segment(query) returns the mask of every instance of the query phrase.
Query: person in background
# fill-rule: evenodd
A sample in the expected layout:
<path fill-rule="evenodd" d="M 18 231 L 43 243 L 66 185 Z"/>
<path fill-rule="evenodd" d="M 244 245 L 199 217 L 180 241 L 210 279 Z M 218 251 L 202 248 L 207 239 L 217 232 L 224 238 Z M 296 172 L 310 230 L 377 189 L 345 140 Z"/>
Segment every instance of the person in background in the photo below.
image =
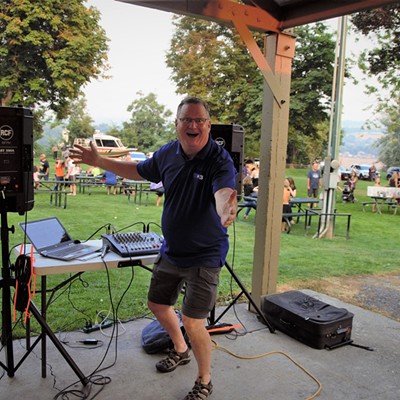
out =
<path fill-rule="evenodd" d="M 113 190 L 113 195 L 116 195 L 117 193 L 117 186 L 116 186 L 118 183 L 117 179 L 117 175 L 114 172 L 106 170 L 103 175 L 105 186 L 106 184 L 107 194 L 108 195 L 110 195 L 111 191 L 111 187 Z"/>
<path fill-rule="evenodd" d="M 65 161 L 61 159 L 57 159 L 55 163 L 55 171 L 56 181 L 58 182 L 62 182 L 64 181 L 65 167 Z M 54 186 L 54 190 L 61 190 L 63 186 L 63 184 L 58 183 Z"/>
<path fill-rule="evenodd" d="M 45 154 L 41 154 L 39 158 L 40 158 L 39 173 L 39 178 L 47 181 L 49 179 L 49 175 L 50 167 L 49 162 L 48 162 Z"/>
<path fill-rule="evenodd" d="M 247 160 L 245 164 L 246 164 L 247 173 L 252 179 L 253 184 L 253 188 L 257 188 L 258 190 L 259 173 L 259 169 L 258 167 L 253 160 L 249 159 L 250 160 Z"/>
<path fill-rule="evenodd" d="M 374 163 L 373 162 L 369 169 L 369 181 L 375 181 L 375 179 L 377 175 L 377 171 Z"/>
<path fill-rule="evenodd" d="M 399 173 L 395 172 L 394 171 L 392 175 L 389 179 L 388 184 L 389 182 L 389 187 L 393 187 L 395 188 L 399 187 Z"/>
<path fill-rule="evenodd" d="M 34 189 L 39 189 L 41 185 L 40 184 L 40 179 L 38 169 L 39 168 L 35 165 L 33 168 L 33 179 Z"/>
<path fill-rule="evenodd" d="M 122 187 L 121 192 L 123 195 L 134 196 L 135 194 L 134 186 L 130 186 L 130 185 L 126 178 L 123 177 L 121 181 L 121 185 Z M 132 157 L 130 153 L 127 153 L 123 159 L 123 160 L 127 161 L 131 161 L 132 159 Z"/>
<path fill-rule="evenodd" d="M 319 169 L 319 165 L 316 161 L 312 166 L 307 175 L 307 193 L 309 198 L 313 197 L 314 198 L 318 198 L 319 190 L 322 186 L 322 184 L 321 173 Z"/>
<path fill-rule="evenodd" d="M 292 209 L 290 204 L 291 192 L 290 183 L 289 181 L 286 177 L 284 181 L 283 196 L 283 207 L 282 212 L 287 214 L 288 213 L 292 213 Z M 283 218 L 282 220 L 282 232 L 286 232 L 288 229 L 287 223 Z M 291 219 L 293 218 L 289 217 L 289 221 L 293 220 Z"/>
<path fill-rule="evenodd" d="M 155 192 L 157 196 L 156 202 L 156 206 L 159 207 L 164 194 L 164 188 L 162 183 L 161 181 L 157 183 L 150 182 L 150 190 Z"/>
<path fill-rule="evenodd" d="M 56 143 L 52 148 L 53 155 L 53 159 L 56 160 L 57 160 L 58 156 L 58 147 Z"/>
<path fill-rule="evenodd" d="M 100 169 L 101 168 L 96 167 L 92 167 L 88 169 L 87 174 L 89 176 L 97 177 L 101 175 L 102 175 L 102 173 Z"/>
<path fill-rule="evenodd" d="M 250 175 L 248 175 L 244 178 L 243 183 L 244 203 L 247 207 L 243 218 L 248 219 L 250 212 L 252 208 L 256 208 L 257 206 L 258 187 L 254 188 L 253 183 L 253 181 Z"/>
<path fill-rule="evenodd" d="M 286 178 L 289 183 L 290 197 L 292 199 L 296 197 L 297 195 L 297 191 L 295 182 L 293 178 L 292 177 L 288 177 Z"/>
<path fill-rule="evenodd" d="M 79 175 L 80 171 L 80 168 L 78 163 L 77 163 L 69 156 L 66 161 L 66 164 L 67 172 L 65 177 L 68 182 L 69 180 L 70 189 L 70 193 L 67 194 L 69 195 L 76 196 L 76 175 Z"/>
<path fill-rule="evenodd" d="M 232 159 L 227 151 L 213 140 L 210 134 L 211 125 L 208 105 L 201 99 L 194 97 L 187 97 L 179 103 L 175 121 L 177 140 L 168 143 L 155 152 L 152 157 L 138 163 L 118 160 L 102 157 L 92 142 L 89 149 L 78 145 L 71 152 L 75 159 L 86 164 L 95 165 L 132 180 L 147 180 L 153 182 L 163 181 L 165 192 L 165 198 L 162 217 L 162 229 L 164 240 L 160 250 L 160 255 L 154 266 L 148 296 L 148 306 L 171 337 L 174 347 L 167 357 L 157 363 L 156 367 L 159 372 L 169 373 L 191 361 L 190 352 L 181 330 L 179 320 L 173 308 L 185 283 L 185 294 L 182 306 L 182 322 L 189 339 L 197 364 L 197 371 L 194 385 L 184 400 L 207 400 L 214 389 L 211 380 L 211 355 L 212 345 L 210 336 L 205 326 L 207 317 L 215 304 L 220 271 L 225 262 L 229 246 L 227 228 L 235 221 L 237 209 L 235 184 L 236 171 Z M 169 399 L 168 393 L 159 394 Z"/>
<path fill-rule="evenodd" d="M 381 177 L 377 176 L 375 178 L 374 186 L 381 186 L 381 183 L 380 178 Z M 377 210 L 377 206 L 375 202 L 372 206 L 372 212 L 376 212 Z"/>

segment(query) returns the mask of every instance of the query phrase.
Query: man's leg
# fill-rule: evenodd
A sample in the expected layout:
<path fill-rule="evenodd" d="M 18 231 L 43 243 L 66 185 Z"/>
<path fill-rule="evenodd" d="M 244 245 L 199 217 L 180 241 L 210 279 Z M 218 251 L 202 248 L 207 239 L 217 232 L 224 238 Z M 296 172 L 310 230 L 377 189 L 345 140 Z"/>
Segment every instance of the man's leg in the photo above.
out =
<path fill-rule="evenodd" d="M 190 340 L 191 345 L 198 367 L 198 378 L 202 384 L 209 384 L 211 379 L 211 341 L 210 336 L 205 327 L 205 319 L 194 319 L 183 315 L 183 324 Z"/>
<path fill-rule="evenodd" d="M 171 306 L 167 305 L 158 304 L 148 301 L 148 305 L 150 310 L 151 310 L 165 330 L 166 330 L 174 344 L 174 348 L 178 353 L 182 353 L 186 351 L 188 347 L 182 333 L 180 326 L 179 320 L 174 310 Z"/>

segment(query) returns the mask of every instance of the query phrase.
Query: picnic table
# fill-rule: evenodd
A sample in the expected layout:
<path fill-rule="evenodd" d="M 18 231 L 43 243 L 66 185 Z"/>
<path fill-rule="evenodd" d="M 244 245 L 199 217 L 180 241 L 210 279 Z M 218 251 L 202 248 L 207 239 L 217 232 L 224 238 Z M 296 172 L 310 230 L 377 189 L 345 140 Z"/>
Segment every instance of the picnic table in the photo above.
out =
<path fill-rule="evenodd" d="M 65 189 L 63 181 L 45 180 L 41 180 L 38 188 L 34 190 L 34 193 L 50 193 L 50 206 L 52 206 L 54 200 L 54 206 L 59 207 L 67 208 L 67 192 L 63 188 Z M 64 201 L 61 200 L 64 196 Z"/>
<path fill-rule="evenodd" d="M 393 209 L 395 215 L 397 212 L 397 208 L 400 206 L 396 198 L 389 198 L 378 196 L 368 196 L 373 200 L 366 202 L 362 202 L 363 210 L 365 213 L 365 208 L 366 206 L 371 204 L 374 206 L 373 209 L 378 214 L 382 214 L 381 206 L 383 205 L 387 205 L 388 206 L 388 210 Z"/>
<path fill-rule="evenodd" d="M 399 206 L 398 200 L 400 197 L 400 188 L 391 187 L 375 186 L 367 186 L 367 195 L 373 200 L 369 202 L 362 202 L 363 207 L 363 211 L 365 211 L 365 206 L 372 203 L 375 207 L 377 214 L 381 214 L 382 213 L 381 209 L 381 205 L 388 205 L 388 209 L 394 209 L 394 213 L 395 215 Z"/>

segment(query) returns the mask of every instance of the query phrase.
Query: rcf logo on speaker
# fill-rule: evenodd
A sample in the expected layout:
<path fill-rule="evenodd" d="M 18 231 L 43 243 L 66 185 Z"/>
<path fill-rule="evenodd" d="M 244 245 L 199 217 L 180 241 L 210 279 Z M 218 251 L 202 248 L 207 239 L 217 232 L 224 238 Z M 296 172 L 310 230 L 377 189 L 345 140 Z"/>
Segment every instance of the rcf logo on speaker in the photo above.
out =
<path fill-rule="evenodd" d="M 217 144 L 222 147 L 225 147 L 226 143 L 224 138 L 220 137 L 219 137 L 215 139 L 214 139 Z"/>
<path fill-rule="evenodd" d="M 14 135 L 14 131 L 13 130 L 10 126 L 6 125 L 4 125 L 0 127 L 0 140 L 8 141 L 12 139 Z"/>

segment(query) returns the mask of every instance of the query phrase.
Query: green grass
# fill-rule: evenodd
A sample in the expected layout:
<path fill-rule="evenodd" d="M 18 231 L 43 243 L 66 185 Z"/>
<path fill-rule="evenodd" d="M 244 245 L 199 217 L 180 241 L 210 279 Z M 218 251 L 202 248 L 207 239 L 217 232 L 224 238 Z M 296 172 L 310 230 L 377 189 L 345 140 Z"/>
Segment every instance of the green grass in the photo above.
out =
<path fill-rule="evenodd" d="M 372 213 L 370 208 L 363 212 L 361 202 L 367 200 L 366 192 L 369 182 L 357 182 L 356 197 L 359 202 L 342 204 L 339 191 L 336 205 L 338 212 L 351 213 L 350 241 L 345 239 L 346 219 L 337 219 L 335 238 L 331 239 L 312 239 L 316 229 L 316 217 L 306 237 L 303 223 L 293 226 L 290 234 L 282 234 L 279 264 L 279 285 L 297 285 L 307 289 L 307 282 L 322 279 L 363 274 L 378 274 L 400 270 L 400 264 L 398 256 L 400 214 L 394 215 L 384 207 L 381 215 Z M 146 298 L 150 277 L 149 271 L 136 267 L 116 270 L 88 272 L 56 293 L 48 310 L 48 320 L 54 330 L 71 330 L 83 327 L 87 321 L 94 322 L 98 311 L 106 314 L 111 310 L 111 303 L 108 287 L 111 287 L 111 296 L 114 307 L 121 301 L 118 311 L 118 317 L 123 320 L 147 314 Z M 122 195 L 107 196 L 105 188 L 94 188 L 91 195 L 78 193 L 77 197 L 69 196 L 67 209 L 57 208 L 49 205 L 49 193 L 40 193 L 35 195 L 35 206 L 27 215 L 29 221 L 56 215 L 75 238 L 86 239 L 104 225 L 111 224 L 120 229 L 132 225 L 127 231 L 136 231 L 142 228 L 133 224 L 153 222 L 152 229 L 159 232 L 162 207 L 155 207 L 155 195 L 150 194 L 148 207 L 128 203 L 127 197 Z M 227 259 L 246 287 L 251 290 L 254 237 L 254 210 L 247 221 L 240 220 L 230 228 L 231 250 Z M 221 302 L 228 301 L 232 290 L 238 294 L 238 289 L 232 281 L 228 271 L 223 268 L 219 290 L 219 298 Z M 8 213 L 8 226 L 15 225 L 15 233 L 10 233 L 10 247 L 22 242 L 23 236 L 18 224 L 26 218 L 15 213 Z M 287 174 L 295 178 L 298 196 L 306 196 L 306 170 L 288 170 Z M 52 288 L 70 275 L 48 276 L 48 288 Z M 36 295 L 34 301 L 40 308 L 40 296 Z M 106 231 L 102 229 L 94 238 L 98 238 Z M 16 334 L 24 334 L 21 329 L 17 327 Z M 40 278 L 36 284 L 40 289 Z M 34 331 L 38 327 L 33 323 Z"/>

